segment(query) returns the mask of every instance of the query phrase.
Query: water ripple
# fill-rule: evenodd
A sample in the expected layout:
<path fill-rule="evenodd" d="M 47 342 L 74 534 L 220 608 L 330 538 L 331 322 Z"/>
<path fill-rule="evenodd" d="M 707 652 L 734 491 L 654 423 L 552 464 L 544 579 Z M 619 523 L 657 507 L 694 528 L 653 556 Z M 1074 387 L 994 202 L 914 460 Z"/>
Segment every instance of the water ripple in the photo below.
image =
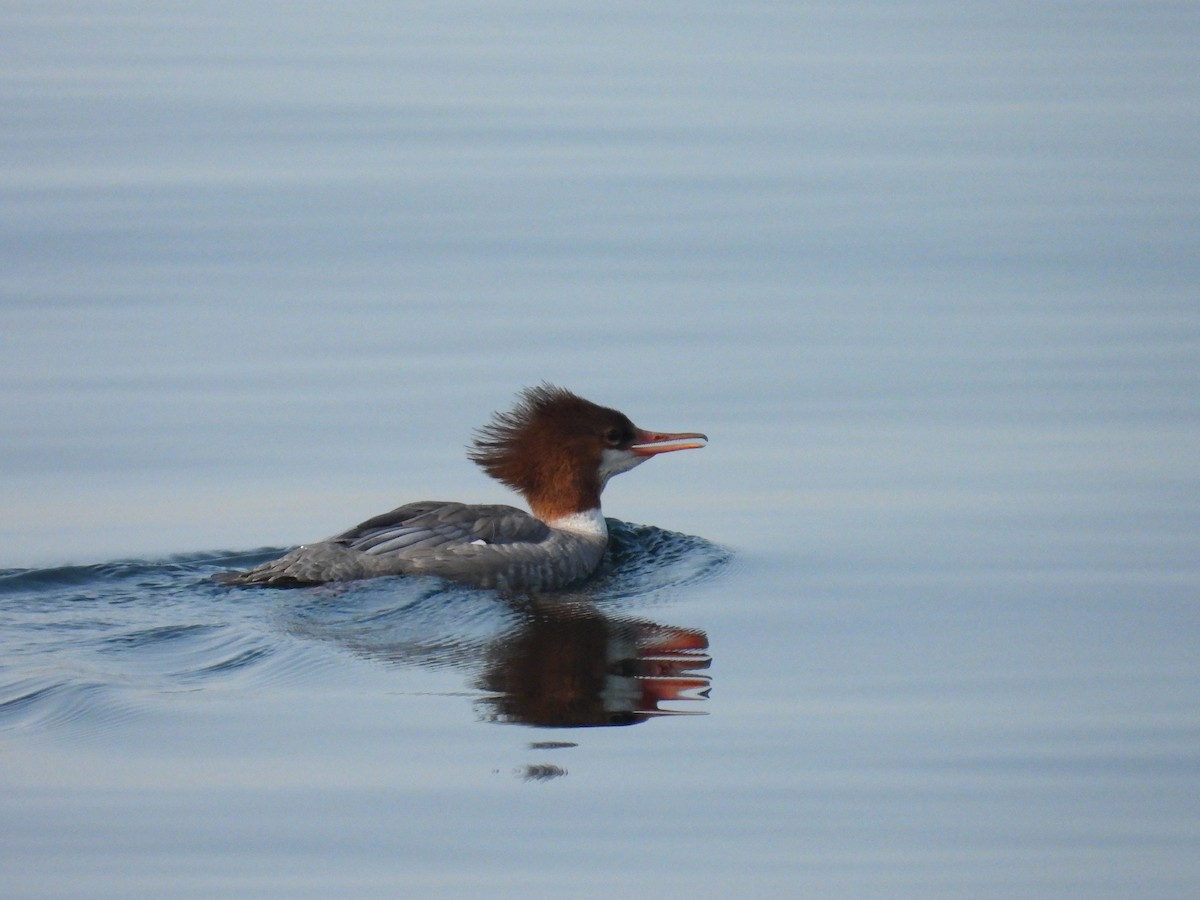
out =
<path fill-rule="evenodd" d="M 120 706 L 115 703 L 109 686 L 91 681 L 72 681 L 64 678 L 56 680 L 40 679 L 27 679 L 0 685 L 0 728 L 12 727 L 41 728 L 68 725 L 84 719 L 100 708 L 109 709 L 115 721 Z"/>
<path fill-rule="evenodd" d="M 531 640 L 530 624 L 553 620 L 556 641 L 578 641 L 599 661 L 616 643 L 648 672 L 653 665 L 643 644 L 659 625 L 633 622 L 624 611 L 667 600 L 721 570 L 729 561 L 728 551 L 695 537 L 609 520 L 612 544 L 597 576 L 575 591 L 538 601 L 537 608 L 488 592 L 430 579 L 389 578 L 287 591 L 231 590 L 212 584 L 211 575 L 225 569 L 251 566 L 282 552 L 271 547 L 244 553 L 201 553 L 180 555 L 157 561 L 121 560 L 101 564 L 0 572 L 0 727 L 44 727 L 83 722 L 102 727 L 181 690 L 228 688 L 259 690 L 271 685 L 303 683 L 352 656 L 393 667 L 453 668 L 463 671 L 486 694 L 506 680 L 496 673 L 497 660 L 513 660 Z M 703 693 L 705 680 L 691 679 L 691 693 Z M 686 665 L 700 667 L 707 659 L 697 656 Z M 649 681 L 632 692 L 645 698 Z"/>

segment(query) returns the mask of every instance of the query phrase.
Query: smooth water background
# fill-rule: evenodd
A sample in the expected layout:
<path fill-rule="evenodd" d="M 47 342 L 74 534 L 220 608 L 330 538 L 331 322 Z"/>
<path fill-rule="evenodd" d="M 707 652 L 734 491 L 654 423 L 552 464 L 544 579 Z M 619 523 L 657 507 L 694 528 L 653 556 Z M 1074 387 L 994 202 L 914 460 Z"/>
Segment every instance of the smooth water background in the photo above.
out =
<path fill-rule="evenodd" d="M 1200 178 L 1200 13 L 1193 3 L 239 4 L 6 3 L 0 19 L 0 564 L 10 568 L 0 595 L 0 894 L 6 897 L 415 896 L 1195 897 L 1200 891 Z M 623 410 L 644 427 L 708 432 L 707 450 L 661 458 L 613 482 L 604 498 L 610 516 L 701 536 L 735 555 L 702 578 L 624 572 L 592 599 L 617 633 L 641 621 L 705 636 L 711 692 L 671 706 L 707 715 L 657 718 L 626 728 L 555 729 L 495 721 L 487 672 L 522 645 L 521 618 L 492 597 L 376 584 L 344 593 L 219 591 L 202 580 L 220 556 L 320 538 L 409 499 L 509 500 L 462 456 L 470 432 L 525 385 L 548 379 Z"/>

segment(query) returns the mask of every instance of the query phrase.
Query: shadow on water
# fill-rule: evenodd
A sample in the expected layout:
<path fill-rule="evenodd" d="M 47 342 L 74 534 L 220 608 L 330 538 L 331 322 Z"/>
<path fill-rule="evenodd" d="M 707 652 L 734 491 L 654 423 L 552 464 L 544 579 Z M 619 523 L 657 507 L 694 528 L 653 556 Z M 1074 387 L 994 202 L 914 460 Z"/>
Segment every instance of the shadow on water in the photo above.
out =
<path fill-rule="evenodd" d="M 133 561 L 52 569 L 0 571 L 0 727 L 48 727 L 69 722 L 108 726 L 173 693 L 235 688 L 253 690 L 280 683 L 301 683 L 337 664 L 345 653 L 398 669 L 453 670 L 471 688 L 482 720 L 546 727 L 625 725 L 682 712 L 663 705 L 680 701 L 691 707 L 709 695 L 707 639 L 703 631 L 649 620 L 645 609 L 685 597 L 689 588 L 721 571 L 731 557 L 727 551 L 699 538 L 610 520 L 611 546 L 597 575 L 574 591 L 531 597 L 509 597 L 430 579 L 383 579 L 281 591 L 215 586 L 210 575 L 228 568 L 248 566 L 279 553 L 274 549 L 234 555 L 192 554 L 158 562 Z M 526 773 L 533 780 L 555 777 L 555 773 Z"/>

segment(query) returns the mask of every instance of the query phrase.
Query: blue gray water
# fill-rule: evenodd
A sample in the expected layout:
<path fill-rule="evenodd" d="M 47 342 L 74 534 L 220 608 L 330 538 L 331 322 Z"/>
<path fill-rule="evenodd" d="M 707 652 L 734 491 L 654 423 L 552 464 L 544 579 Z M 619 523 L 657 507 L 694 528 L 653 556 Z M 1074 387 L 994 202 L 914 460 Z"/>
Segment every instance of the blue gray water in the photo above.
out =
<path fill-rule="evenodd" d="M 903 4 L 354 4 L 8 4 L 0 13 L 0 889 L 4 897 L 538 896 L 1193 897 L 1200 893 L 1200 192 L 1200 13 L 1189 4 L 997 3 L 980 9 L 932 0 Z M 225 590 L 206 578 L 417 498 L 513 502 L 463 457 L 469 434 L 524 386 L 548 379 L 623 410 L 644 427 L 709 433 L 705 450 L 662 457 L 612 481 L 604 500 L 621 539 L 601 579 L 546 606 L 430 583 L 393 581 L 296 591 Z"/>

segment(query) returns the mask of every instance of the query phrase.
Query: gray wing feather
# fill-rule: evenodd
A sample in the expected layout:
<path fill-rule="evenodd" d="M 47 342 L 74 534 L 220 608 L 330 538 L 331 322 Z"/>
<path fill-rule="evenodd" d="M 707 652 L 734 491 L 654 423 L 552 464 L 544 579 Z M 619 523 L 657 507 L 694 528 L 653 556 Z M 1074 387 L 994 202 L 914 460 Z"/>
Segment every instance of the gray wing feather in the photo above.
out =
<path fill-rule="evenodd" d="M 328 540 L 358 551 L 373 555 L 444 548 L 448 545 L 538 543 L 549 537 L 550 529 L 547 525 L 524 511 L 506 505 L 468 506 L 463 504 L 423 501 L 406 505 L 371 519 Z"/>
<path fill-rule="evenodd" d="M 549 589 L 564 585 L 591 572 L 599 562 L 606 542 L 603 536 L 589 536 L 553 529 L 527 512 L 505 505 L 468 506 L 460 503 L 424 501 L 399 507 L 326 540 L 297 548 L 284 556 L 246 572 L 224 574 L 219 580 L 232 584 L 298 585 L 396 574 L 435 575 L 482 586 L 512 589 Z"/>

